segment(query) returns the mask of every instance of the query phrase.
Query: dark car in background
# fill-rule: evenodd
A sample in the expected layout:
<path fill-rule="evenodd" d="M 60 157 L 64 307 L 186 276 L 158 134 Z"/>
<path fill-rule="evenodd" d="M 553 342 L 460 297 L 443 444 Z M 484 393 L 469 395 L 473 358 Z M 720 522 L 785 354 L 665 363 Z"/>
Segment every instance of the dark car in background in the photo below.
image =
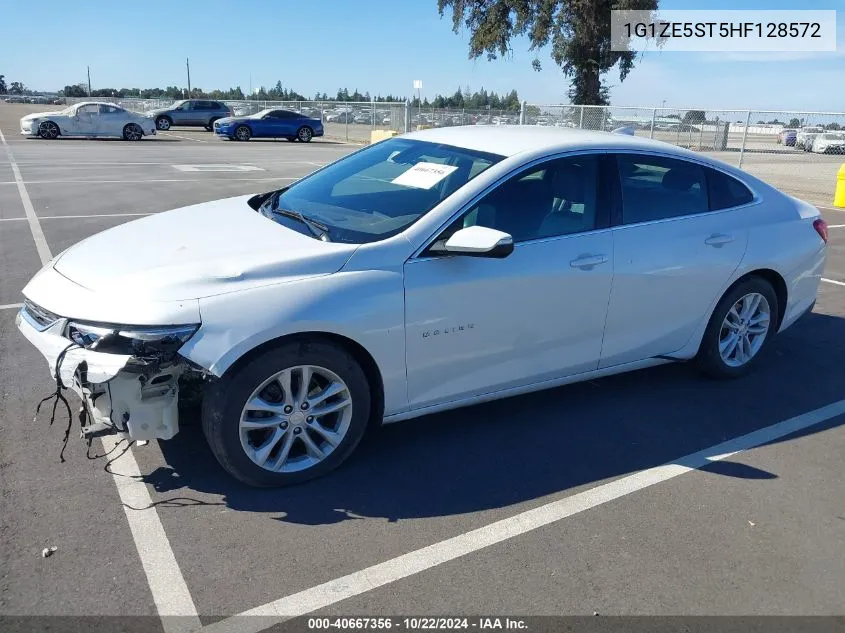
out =
<path fill-rule="evenodd" d="M 782 130 L 778 135 L 777 139 L 777 143 L 782 144 L 786 146 L 796 146 L 797 136 L 798 133 L 796 129 L 788 128 Z"/>
<path fill-rule="evenodd" d="M 217 120 L 214 124 L 214 134 L 233 140 L 247 141 L 251 138 L 285 138 L 290 141 L 310 142 L 313 137 L 323 136 L 324 132 L 322 122 L 318 119 L 310 118 L 296 111 L 269 108 L 248 116 L 236 117 L 229 117 Z"/>
<path fill-rule="evenodd" d="M 190 126 L 203 127 L 210 132 L 213 128 L 214 122 L 222 118 L 231 117 L 233 113 L 230 107 L 216 100 L 190 99 L 175 102 L 171 107 L 156 109 L 146 113 L 147 117 L 154 119 L 158 130 L 167 130 L 174 126 Z"/>

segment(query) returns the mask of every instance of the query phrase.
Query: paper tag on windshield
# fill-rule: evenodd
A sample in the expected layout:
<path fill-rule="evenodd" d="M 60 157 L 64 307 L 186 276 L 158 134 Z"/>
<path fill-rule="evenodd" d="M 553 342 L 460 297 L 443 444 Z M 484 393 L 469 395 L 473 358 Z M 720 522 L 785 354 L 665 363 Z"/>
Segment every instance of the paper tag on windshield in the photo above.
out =
<path fill-rule="evenodd" d="M 393 184 L 425 189 L 430 189 L 458 168 L 458 167 L 427 162 L 419 162 L 396 178 L 392 180 Z"/>

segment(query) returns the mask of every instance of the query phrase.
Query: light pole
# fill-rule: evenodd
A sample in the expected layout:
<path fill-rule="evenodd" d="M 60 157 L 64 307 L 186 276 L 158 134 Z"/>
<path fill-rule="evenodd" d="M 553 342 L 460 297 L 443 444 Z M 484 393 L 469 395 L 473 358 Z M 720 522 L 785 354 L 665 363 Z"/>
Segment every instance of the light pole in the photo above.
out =
<path fill-rule="evenodd" d="M 413 83 L 414 89 L 416 89 L 418 93 L 418 125 L 422 123 L 421 114 L 421 96 L 422 80 L 414 80 Z"/>

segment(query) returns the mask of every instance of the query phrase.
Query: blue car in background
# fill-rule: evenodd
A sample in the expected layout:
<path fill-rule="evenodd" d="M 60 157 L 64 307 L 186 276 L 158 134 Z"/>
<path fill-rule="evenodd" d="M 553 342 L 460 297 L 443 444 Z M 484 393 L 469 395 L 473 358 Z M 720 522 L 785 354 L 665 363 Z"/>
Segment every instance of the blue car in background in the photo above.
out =
<path fill-rule="evenodd" d="M 322 122 L 318 119 L 311 118 L 294 111 L 279 109 L 266 109 L 247 116 L 222 118 L 214 122 L 214 133 L 232 140 L 247 141 L 253 138 L 285 138 L 290 141 L 310 142 L 313 137 L 323 136 L 324 132 Z"/>

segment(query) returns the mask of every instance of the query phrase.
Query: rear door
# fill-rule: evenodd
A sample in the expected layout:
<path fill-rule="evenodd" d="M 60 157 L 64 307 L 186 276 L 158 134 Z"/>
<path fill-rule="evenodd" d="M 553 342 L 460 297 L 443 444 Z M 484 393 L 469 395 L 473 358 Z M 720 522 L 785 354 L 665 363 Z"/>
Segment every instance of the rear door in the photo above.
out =
<path fill-rule="evenodd" d="M 615 271 L 600 364 L 603 368 L 675 352 L 688 343 L 696 327 L 709 317 L 710 309 L 739 265 L 746 249 L 747 231 L 741 217 L 745 206 L 753 200 L 751 192 L 735 179 L 693 162 L 649 154 L 619 153 L 617 157 L 618 177 L 617 194 L 621 194 L 621 205 L 613 233 Z M 739 186 L 732 201 L 726 197 L 724 178 Z"/>

